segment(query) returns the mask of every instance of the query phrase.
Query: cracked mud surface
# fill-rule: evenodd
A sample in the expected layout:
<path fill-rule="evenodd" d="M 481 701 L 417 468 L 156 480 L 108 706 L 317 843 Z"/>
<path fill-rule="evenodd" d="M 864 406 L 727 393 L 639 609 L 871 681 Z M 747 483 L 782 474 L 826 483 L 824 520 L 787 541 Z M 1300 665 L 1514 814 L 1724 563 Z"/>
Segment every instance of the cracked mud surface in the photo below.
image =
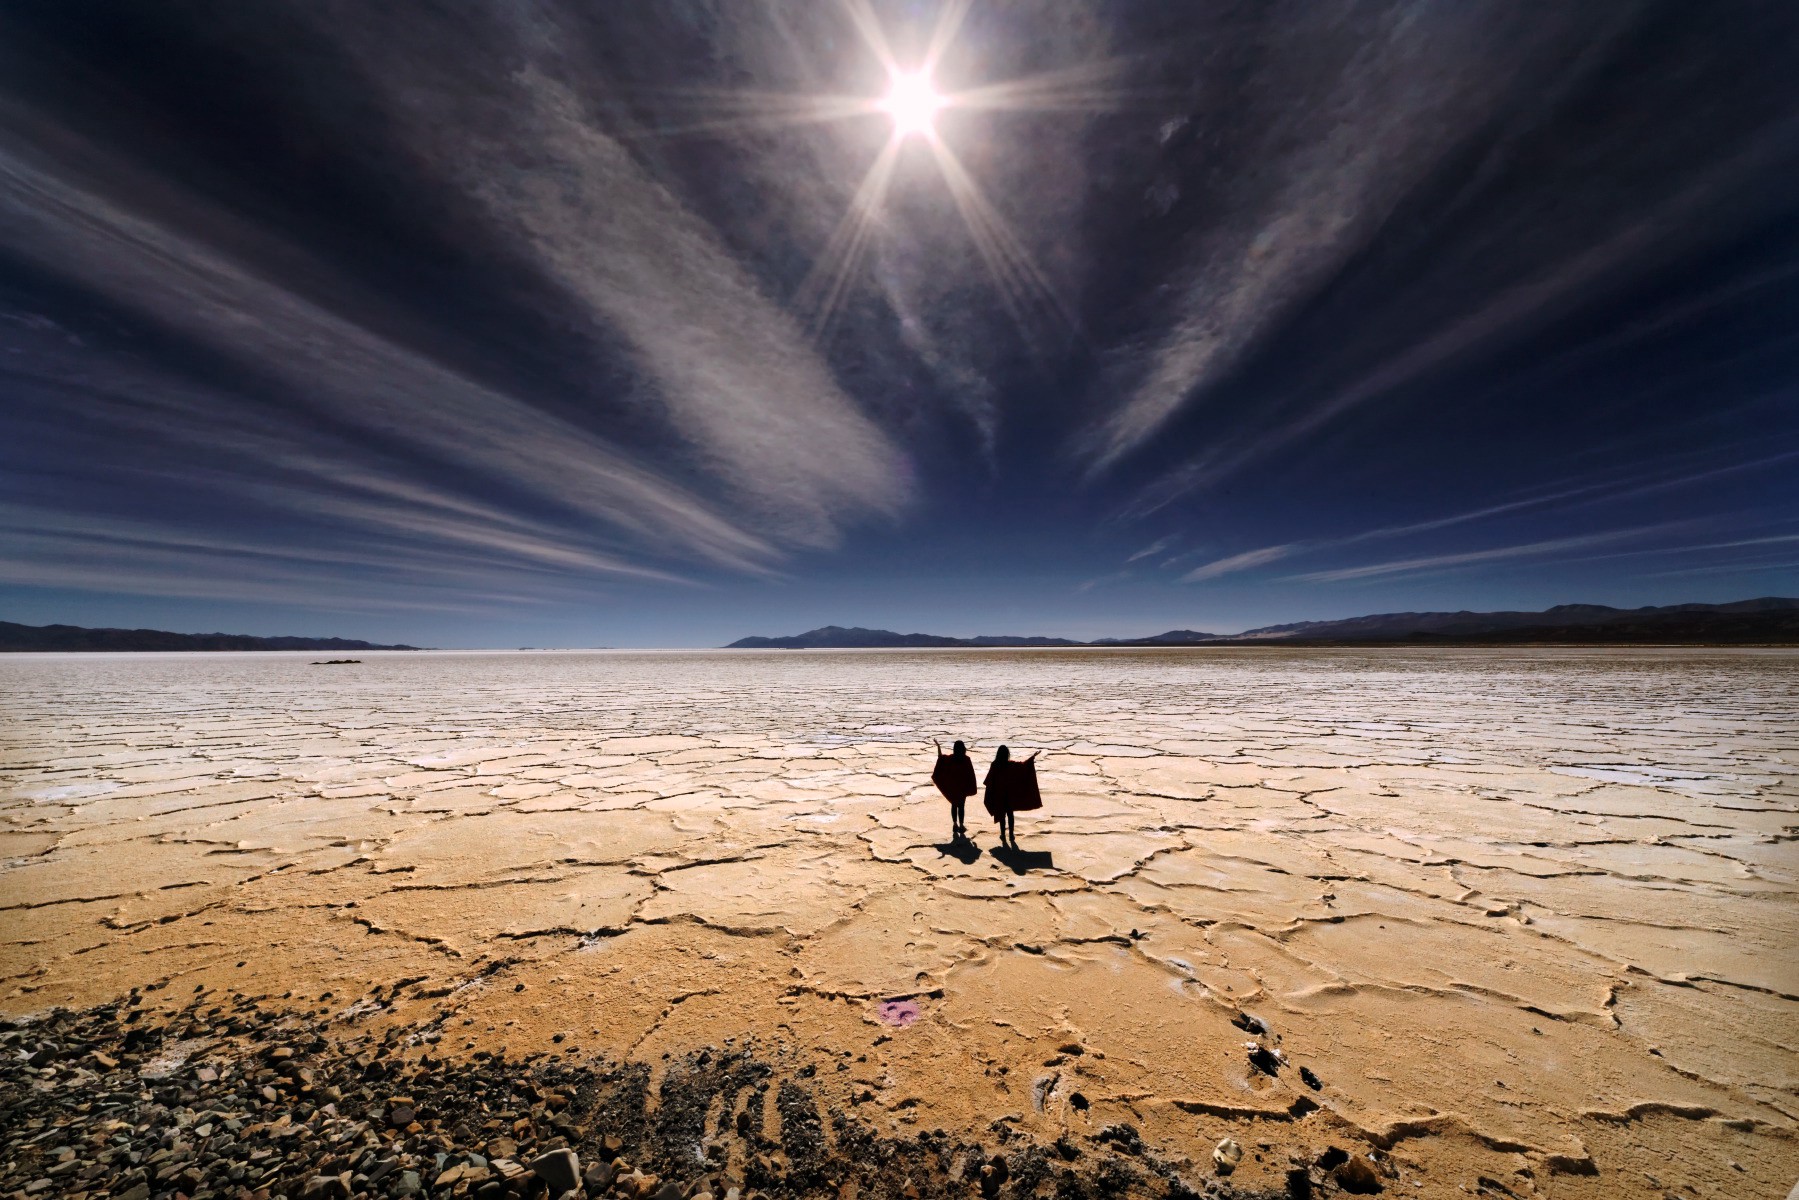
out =
<path fill-rule="evenodd" d="M 1159 1155 L 1202 1178 L 1222 1136 L 1250 1151 L 1232 1182 L 1279 1189 L 1289 1154 L 1360 1142 L 1389 1150 L 1394 1195 L 1466 1195 L 1485 1177 L 1523 1196 L 1783 1196 L 1799 1174 L 1799 654 L 1787 651 L 1239 651 L 394 654 L 326 672 L 290 655 L 10 656 L 0 660 L 0 1009 L 13 1014 L 92 1004 L 156 982 L 173 1005 L 200 986 L 268 996 L 343 1024 L 431 1023 L 441 1053 L 581 1051 L 658 1066 L 726 1038 L 751 1036 L 878 1132 L 987 1131 L 997 1120 L 1044 1143 L 1129 1122 Z M 967 738 L 982 765 L 997 742 L 1038 750 L 1047 809 L 1019 818 L 1022 853 L 1004 852 L 974 804 L 975 849 L 949 844 L 947 808 L 929 785 L 930 736 Z M 1240 1011 L 1262 1021 L 1287 1062 L 1272 1076 L 1251 1066 Z"/>

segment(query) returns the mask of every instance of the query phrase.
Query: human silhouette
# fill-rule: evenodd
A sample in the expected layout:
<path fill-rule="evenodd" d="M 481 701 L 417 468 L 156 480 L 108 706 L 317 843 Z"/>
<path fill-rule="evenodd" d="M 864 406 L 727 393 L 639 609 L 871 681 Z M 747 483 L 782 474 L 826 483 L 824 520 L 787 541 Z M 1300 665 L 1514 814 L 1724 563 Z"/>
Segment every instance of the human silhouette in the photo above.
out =
<path fill-rule="evenodd" d="M 963 838 L 966 832 L 964 807 L 966 799 L 977 792 L 974 769 L 963 741 L 955 740 L 951 754 L 944 754 L 940 743 L 933 739 L 937 752 L 937 761 L 932 773 L 932 781 L 950 804 L 952 820 L 952 841 Z"/>
<path fill-rule="evenodd" d="M 1034 764 L 1037 752 L 1026 759 L 1013 762 L 1007 746 L 1002 745 L 997 750 L 992 764 L 985 778 L 984 805 L 1001 828 L 1001 845 L 1017 848 L 1014 813 L 1038 809 L 1042 806 Z"/>

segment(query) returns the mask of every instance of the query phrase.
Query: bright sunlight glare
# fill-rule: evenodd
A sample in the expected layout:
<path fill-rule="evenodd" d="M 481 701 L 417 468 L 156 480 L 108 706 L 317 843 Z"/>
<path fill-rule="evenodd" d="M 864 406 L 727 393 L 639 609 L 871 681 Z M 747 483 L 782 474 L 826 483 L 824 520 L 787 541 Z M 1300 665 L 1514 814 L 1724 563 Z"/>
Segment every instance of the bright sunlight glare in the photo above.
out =
<path fill-rule="evenodd" d="M 913 134 L 931 135 L 934 115 L 944 104 L 944 98 L 936 92 L 928 75 L 923 71 L 911 73 L 894 73 L 889 92 L 882 105 L 893 119 L 896 134 L 903 136 Z"/>

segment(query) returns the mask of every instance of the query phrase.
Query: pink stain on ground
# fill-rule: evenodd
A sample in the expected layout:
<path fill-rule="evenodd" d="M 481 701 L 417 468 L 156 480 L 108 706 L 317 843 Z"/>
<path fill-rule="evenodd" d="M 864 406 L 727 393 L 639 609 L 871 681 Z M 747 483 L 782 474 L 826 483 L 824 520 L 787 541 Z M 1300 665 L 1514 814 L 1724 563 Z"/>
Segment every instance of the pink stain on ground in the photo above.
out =
<path fill-rule="evenodd" d="M 881 1019 L 888 1024 L 903 1027 L 911 1025 L 919 1019 L 921 1012 L 917 1003 L 910 1000 L 891 1000 L 880 1002 L 879 1011 Z"/>

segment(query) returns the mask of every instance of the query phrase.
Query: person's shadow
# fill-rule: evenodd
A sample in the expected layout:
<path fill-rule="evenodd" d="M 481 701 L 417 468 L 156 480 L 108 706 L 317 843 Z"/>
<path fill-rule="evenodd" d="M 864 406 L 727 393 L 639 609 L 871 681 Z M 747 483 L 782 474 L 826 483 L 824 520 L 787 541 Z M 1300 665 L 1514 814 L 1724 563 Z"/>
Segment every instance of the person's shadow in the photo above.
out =
<path fill-rule="evenodd" d="M 991 853 L 996 860 L 1010 868 L 1016 874 L 1024 874 L 1033 870 L 1052 870 L 1055 866 L 1052 853 L 1048 851 L 1030 851 L 1003 845 L 994 847 Z"/>
<path fill-rule="evenodd" d="M 964 835 L 957 835 L 949 842 L 935 844 L 934 848 L 942 855 L 952 857 L 966 865 L 971 865 L 981 857 L 982 851 L 980 847 Z"/>

